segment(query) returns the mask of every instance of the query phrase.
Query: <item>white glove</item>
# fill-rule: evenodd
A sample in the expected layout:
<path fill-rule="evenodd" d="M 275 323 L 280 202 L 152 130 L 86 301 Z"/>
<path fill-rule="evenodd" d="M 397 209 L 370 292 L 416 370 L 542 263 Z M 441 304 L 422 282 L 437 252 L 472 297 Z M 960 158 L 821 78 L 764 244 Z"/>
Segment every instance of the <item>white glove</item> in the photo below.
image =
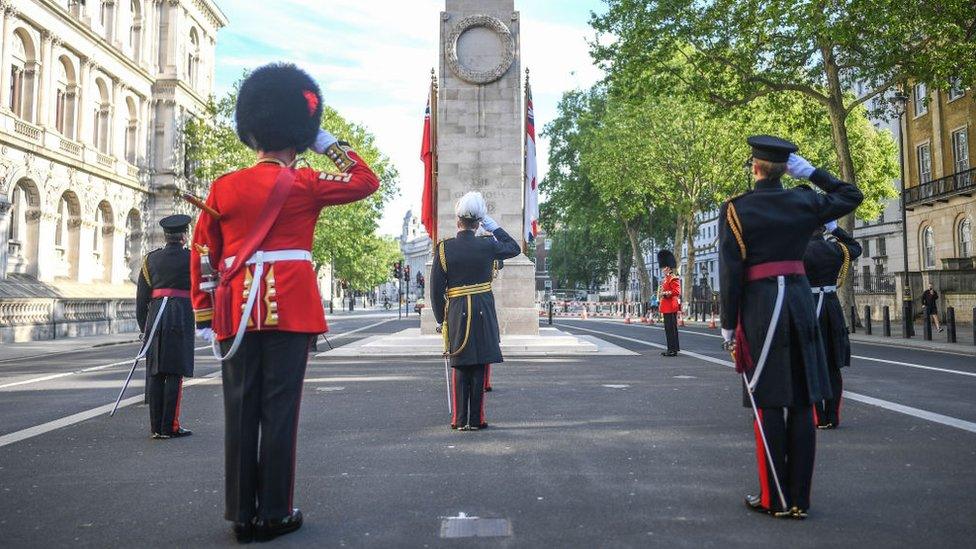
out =
<path fill-rule="evenodd" d="M 338 141 L 331 133 L 323 129 L 319 129 L 319 132 L 311 148 L 315 152 L 319 154 L 324 154 L 327 149 Z"/>
<path fill-rule="evenodd" d="M 437 324 L 435 328 L 436 333 L 441 334 L 442 332 L 442 324 Z"/>
<path fill-rule="evenodd" d="M 814 166 L 808 161 L 802 157 L 792 152 L 789 156 L 787 164 L 787 173 L 794 178 L 808 179 L 815 170 Z"/>
<path fill-rule="evenodd" d="M 735 335 L 735 331 L 734 330 L 724 329 L 724 328 L 720 331 L 722 332 L 722 336 L 725 342 L 729 342 L 734 340 Z"/>
<path fill-rule="evenodd" d="M 487 215 L 485 215 L 481 220 L 481 224 L 484 229 L 488 231 L 493 233 L 497 229 L 501 227 L 494 219 Z"/>
<path fill-rule="evenodd" d="M 838 224 L 837 221 L 830 221 L 825 224 L 826 232 L 831 233 L 838 228 Z"/>
<path fill-rule="evenodd" d="M 212 342 L 214 338 L 214 333 L 212 329 L 208 327 L 209 328 L 200 328 L 195 330 L 197 337 L 198 337 L 208 342 Z"/>

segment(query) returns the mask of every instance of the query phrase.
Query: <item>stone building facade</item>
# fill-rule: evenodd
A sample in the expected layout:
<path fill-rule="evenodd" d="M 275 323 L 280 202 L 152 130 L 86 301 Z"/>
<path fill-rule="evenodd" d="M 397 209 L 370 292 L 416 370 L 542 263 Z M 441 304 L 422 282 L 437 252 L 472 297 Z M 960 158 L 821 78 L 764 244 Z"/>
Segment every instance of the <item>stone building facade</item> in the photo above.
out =
<path fill-rule="evenodd" d="M 0 342 L 132 329 L 134 284 L 142 255 L 160 244 L 159 218 L 189 209 L 176 198 L 176 190 L 199 190 L 189 176 L 181 130 L 187 119 L 202 111 L 213 90 L 216 34 L 228 21 L 212 0 L 0 0 L 2 47 L 0 55 L 0 238 Z"/>
<path fill-rule="evenodd" d="M 403 265 L 410 267 L 410 279 L 409 284 L 404 283 L 402 287 L 411 304 L 424 296 L 424 288 L 419 285 L 418 274 L 422 276 L 425 287 L 428 274 L 429 265 L 432 261 L 432 241 L 416 215 L 410 210 L 405 214 L 400 239 L 400 247 L 404 258 Z M 395 289 L 390 295 L 396 295 Z"/>

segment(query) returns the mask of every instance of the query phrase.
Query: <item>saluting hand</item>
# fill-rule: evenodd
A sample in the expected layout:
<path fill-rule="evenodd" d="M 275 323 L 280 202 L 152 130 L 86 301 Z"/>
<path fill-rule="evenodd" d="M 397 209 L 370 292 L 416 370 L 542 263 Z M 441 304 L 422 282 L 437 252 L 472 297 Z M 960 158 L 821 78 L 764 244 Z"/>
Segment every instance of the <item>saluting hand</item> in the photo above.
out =
<path fill-rule="evenodd" d="M 826 231 L 831 233 L 838 228 L 838 224 L 836 220 L 832 221 L 830 221 L 825 224 Z"/>
<path fill-rule="evenodd" d="M 329 147 L 339 141 L 331 133 L 326 130 L 320 128 L 318 134 L 314 143 L 312 144 L 311 149 L 318 154 L 324 154 Z"/>
<path fill-rule="evenodd" d="M 787 163 L 787 172 L 791 177 L 804 179 L 808 179 L 812 175 L 815 170 L 814 166 L 804 158 L 795 153 L 790 153 Z"/>
<path fill-rule="evenodd" d="M 483 228 L 487 231 L 492 233 L 501 226 L 495 220 L 487 215 L 485 215 L 481 220 L 481 224 Z"/>

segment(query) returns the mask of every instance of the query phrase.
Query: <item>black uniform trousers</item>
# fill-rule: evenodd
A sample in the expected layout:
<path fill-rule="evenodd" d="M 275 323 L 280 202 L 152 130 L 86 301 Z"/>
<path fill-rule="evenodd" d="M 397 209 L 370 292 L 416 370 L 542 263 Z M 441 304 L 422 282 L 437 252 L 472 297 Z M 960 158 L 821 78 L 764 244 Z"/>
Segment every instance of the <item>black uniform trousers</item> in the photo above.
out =
<path fill-rule="evenodd" d="M 809 509 L 816 446 L 815 441 L 816 433 L 811 406 L 796 406 L 783 408 L 762 408 L 758 410 L 768 446 L 780 483 L 788 507 L 796 506 L 804 510 Z M 779 510 L 781 505 L 773 478 L 773 471 L 770 467 L 758 426 L 754 425 L 755 432 L 762 505 L 769 509 Z"/>
<path fill-rule="evenodd" d="M 180 429 L 179 414 L 182 392 L 183 376 L 174 374 L 149 375 L 147 389 L 150 411 L 151 433 L 170 434 Z"/>
<path fill-rule="evenodd" d="M 484 409 L 485 401 L 484 397 L 485 381 L 485 365 L 466 365 L 453 367 L 451 380 L 452 384 L 453 404 L 451 426 L 456 428 L 465 426 L 480 427 L 486 427 L 487 423 Z"/>
<path fill-rule="evenodd" d="M 829 377 L 833 398 L 817 402 L 815 406 L 816 424 L 821 426 L 831 424 L 835 427 L 840 424 L 840 412 L 842 401 L 843 380 L 840 368 L 831 367 L 829 370 Z"/>
<path fill-rule="evenodd" d="M 665 333 L 667 342 L 667 351 L 676 353 L 680 351 L 678 336 L 678 330 L 677 313 L 667 313 L 663 314 L 664 320 Z"/>
<path fill-rule="evenodd" d="M 237 354 L 222 364 L 222 374 L 225 416 L 225 518 L 230 521 L 245 522 L 256 516 L 261 519 L 280 519 L 290 514 L 293 506 L 298 419 L 309 346 L 313 335 L 291 332 L 265 331 L 245 333 Z M 233 341 L 229 339 L 220 343 L 225 354 Z"/>

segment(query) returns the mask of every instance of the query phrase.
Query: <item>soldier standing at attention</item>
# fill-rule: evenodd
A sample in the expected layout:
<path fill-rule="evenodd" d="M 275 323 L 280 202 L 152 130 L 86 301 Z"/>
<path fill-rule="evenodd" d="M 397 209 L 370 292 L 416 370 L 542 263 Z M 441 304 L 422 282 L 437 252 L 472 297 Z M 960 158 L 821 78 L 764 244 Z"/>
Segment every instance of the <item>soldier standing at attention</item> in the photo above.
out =
<path fill-rule="evenodd" d="M 458 233 L 456 237 L 440 241 L 437 245 L 430 277 L 433 313 L 445 340 L 445 353 L 453 369 L 451 377 L 453 401 L 451 429 L 477 430 L 488 427 L 484 409 L 485 365 L 503 362 L 497 318 L 491 287 L 496 260 L 502 260 L 517 256 L 521 251 L 519 244 L 487 214 L 487 207 L 481 193 L 469 192 L 458 201 L 456 208 Z M 477 238 L 475 232 L 480 226 L 492 234 L 494 238 Z"/>
<path fill-rule="evenodd" d="M 733 349 L 737 371 L 745 374 L 747 398 L 755 403 L 757 456 L 761 494 L 745 496 L 748 507 L 779 517 L 804 519 L 809 509 L 816 440 L 816 431 L 813 420 L 813 403 L 832 397 L 826 359 L 803 261 L 812 231 L 855 210 L 864 197 L 854 185 L 840 181 L 796 154 L 797 145 L 773 136 L 753 136 L 747 140 L 753 151 L 749 166 L 756 185 L 753 190 L 724 202 L 720 212 L 719 242 L 722 332 L 726 349 Z M 818 193 L 803 189 L 784 189 L 780 178 L 785 174 L 809 180 L 824 192 Z"/>
<path fill-rule="evenodd" d="M 144 259 L 137 286 L 136 313 L 138 325 L 145 337 L 153 337 L 146 353 L 147 385 L 150 413 L 151 437 L 155 439 L 166 439 L 191 435 L 191 431 L 182 427 L 179 420 L 183 378 L 194 376 L 194 327 L 193 312 L 190 300 L 190 252 L 185 247 L 190 216 L 174 215 L 163 218 L 159 223 L 164 230 L 165 246 L 149 253 Z"/>
<path fill-rule="evenodd" d="M 841 368 L 850 366 L 851 352 L 848 330 L 841 305 L 836 293 L 838 287 L 846 277 L 846 273 L 852 261 L 860 257 L 862 250 L 858 242 L 837 225 L 836 221 L 827 222 L 826 229 L 831 236 L 825 239 L 821 227 L 816 230 L 810 240 L 803 258 L 804 265 L 811 288 L 822 339 L 825 347 L 832 398 L 816 402 L 814 414 L 818 429 L 832 429 L 839 426 L 842 395 L 842 381 Z"/>
<path fill-rule="evenodd" d="M 254 70 L 240 86 L 235 113 L 238 137 L 258 154 L 256 165 L 223 176 L 214 182 L 194 233 L 192 267 L 193 299 L 198 330 L 204 338 L 216 339 L 215 354 L 221 356 L 225 419 L 225 518 L 231 522 L 238 541 L 265 540 L 297 530 L 304 523 L 302 513 L 293 506 L 299 410 L 309 346 L 327 327 L 310 252 L 316 223 L 323 207 L 356 202 L 378 190 L 380 180 L 351 147 L 320 128 L 323 106 L 318 84 L 303 71 L 290 64 L 270 64 Z M 297 155 L 309 149 L 329 157 L 342 173 L 335 174 L 295 167 Z M 209 270 L 219 269 L 219 280 L 214 289 Z"/>
<path fill-rule="evenodd" d="M 658 291 L 660 298 L 659 308 L 663 316 L 667 346 L 667 351 L 660 353 L 666 357 L 676 357 L 680 350 L 678 331 L 678 321 L 677 317 L 681 308 L 680 301 L 681 291 L 680 280 L 673 272 L 677 267 L 677 261 L 671 250 L 660 250 L 658 254 L 658 262 L 665 274 Z"/>

